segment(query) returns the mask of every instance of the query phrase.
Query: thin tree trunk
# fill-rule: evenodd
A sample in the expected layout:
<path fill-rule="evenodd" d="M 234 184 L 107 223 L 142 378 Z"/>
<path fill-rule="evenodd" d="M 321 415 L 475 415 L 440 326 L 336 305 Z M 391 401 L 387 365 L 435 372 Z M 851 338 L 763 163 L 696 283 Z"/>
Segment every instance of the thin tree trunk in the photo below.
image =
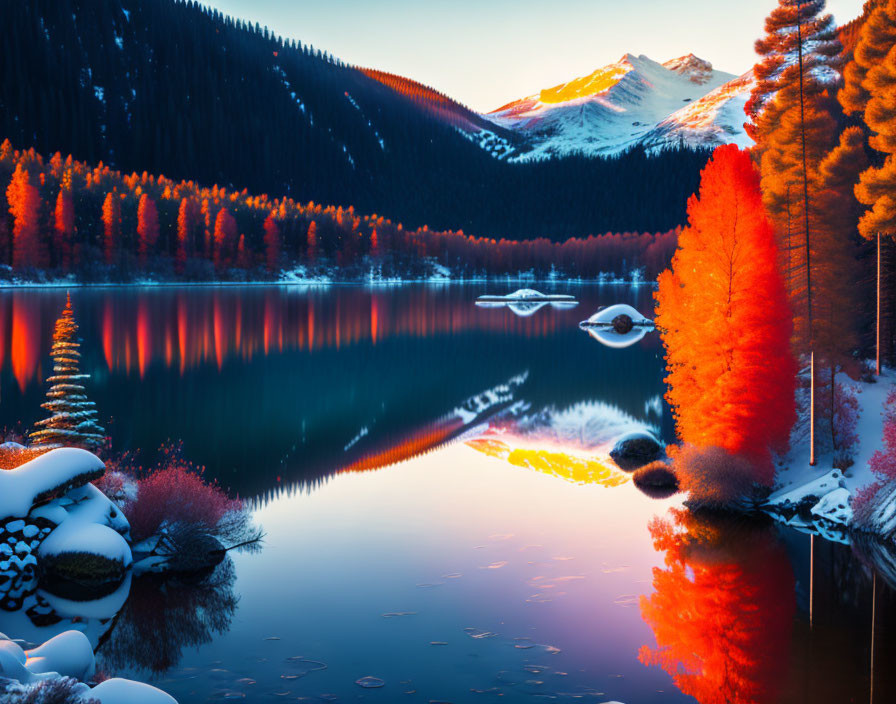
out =
<path fill-rule="evenodd" d="M 811 276 L 810 228 L 809 207 L 808 170 L 805 115 L 804 74 L 802 36 L 802 1 L 797 5 L 797 30 L 799 74 L 800 128 L 802 155 L 805 241 L 807 296 L 807 315 L 809 344 L 811 357 L 810 396 L 810 466 L 815 466 L 816 462 L 815 453 L 815 402 L 814 341 Z"/>
<path fill-rule="evenodd" d="M 881 370 L 880 354 L 881 340 L 881 235 L 879 231 L 877 234 L 877 280 L 876 323 L 876 375 L 880 376 Z"/>

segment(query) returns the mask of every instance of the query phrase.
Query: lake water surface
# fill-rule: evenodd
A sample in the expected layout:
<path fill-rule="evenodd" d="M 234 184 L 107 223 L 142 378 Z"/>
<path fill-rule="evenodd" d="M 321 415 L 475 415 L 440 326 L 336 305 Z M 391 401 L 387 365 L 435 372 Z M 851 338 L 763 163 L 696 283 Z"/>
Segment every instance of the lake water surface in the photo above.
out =
<path fill-rule="evenodd" d="M 680 497 L 657 499 L 642 494 L 605 456 L 617 436 L 646 427 L 671 442 L 674 438 L 671 414 L 664 402 L 662 347 L 655 332 L 625 350 L 604 347 L 576 326 L 601 306 L 625 301 L 651 317 L 652 289 L 623 286 L 543 286 L 577 296 L 578 307 L 519 311 L 477 308 L 476 295 L 514 289 L 496 285 L 296 288 L 295 287 L 97 288 L 72 291 L 90 387 L 117 450 L 131 450 L 147 465 L 165 440 L 182 440 L 186 456 L 250 504 L 266 535 L 261 553 L 234 555 L 208 577 L 186 581 L 139 577 L 105 598 L 78 603 L 40 591 L 18 611 L 0 611 L 0 632 L 36 643 L 71 627 L 89 633 L 105 672 L 149 680 L 183 702 L 243 699 L 250 701 L 487 702 L 541 701 L 750 703 L 895 701 L 893 599 L 888 584 L 873 574 L 857 550 L 816 540 L 810 621 L 810 538 L 772 525 L 698 519 L 680 510 Z M 0 426 L 29 425 L 40 416 L 53 323 L 64 303 L 64 290 L 0 291 Z M 874 663 L 872 667 L 872 596 L 875 602 Z"/>

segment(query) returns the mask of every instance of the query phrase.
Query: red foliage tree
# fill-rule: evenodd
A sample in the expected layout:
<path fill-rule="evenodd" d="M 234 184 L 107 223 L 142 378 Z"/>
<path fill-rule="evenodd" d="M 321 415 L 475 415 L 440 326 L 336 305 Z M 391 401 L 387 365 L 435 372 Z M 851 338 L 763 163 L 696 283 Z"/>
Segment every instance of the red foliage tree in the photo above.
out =
<path fill-rule="evenodd" d="M 117 191 L 107 193 L 102 208 L 102 217 L 104 228 L 104 247 L 106 263 L 112 265 L 121 252 L 121 213 L 120 198 Z"/>
<path fill-rule="evenodd" d="M 144 192 L 140 198 L 138 208 L 138 219 L 137 228 L 139 257 L 144 263 L 156 245 L 159 234 L 158 212 L 155 201 Z"/>
<path fill-rule="evenodd" d="M 198 201 L 194 198 L 185 196 L 181 200 L 178 212 L 177 231 L 176 265 L 179 271 L 183 272 L 187 258 L 194 253 L 194 236 L 200 214 Z"/>
<path fill-rule="evenodd" d="M 47 253 L 40 238 L 40 222 L 41 200 L 38 188 L 31 183 L 28 171 L 19 163 L 16 168 L 6 194 L 10 212 L 14 218 L 13 233 L 13 266 L 17 269 L 47 266 Z"/>
<path fill-rule="evenodd" d="M 719 147 L 702 173 L 699 195 L 692 196 L 688 204 L 689 226 L 681 232 L 671 269 L 659 276 L 657 321 L 666 348 L 669 390 L 666 396 L 673 408 L 680 440 L 699 447 L 715 446 L 749 459 L 755 467 L 757 481 L 770 485 L 774 477 L 770 449 L 784 449 L 795 418 L 794 396 L 796 365 L 789 348 L 792 321 L 783 282 L 777 267 L 777 251 L 774 235 L 763 209 L 758 176 L 749 154 L 732 145 Z"/>
<path fill-rule="evenodd" d="M 54 211 L 54 245 L 59 264 L 64 271 L 68 271 L 71 265 L 72 248 L 75 230 L 75 215 L 71 189 L 63 187 L 58 194 Z"/>
<path fill-rule="evenodd" d="M 264 234 L 265 256 L 268 271 L 272 273 L 278 270 L 280 263 L 280 249 L 281 241 L 279 228 L 272 212 L 266 219 L 263 224 Z"/>
<path fill-rule="evenodd" d="M 214 229 L 214 259 L 216 267 L 220 269 L 230 265 L 233 260 L 238 239 L 238 234 L 236 221 L 226 208 L 222 208 L 216 215 Z"/>
<path fill-rule="evenodd" d="M 318 248 L 317 225 L 316 221 L 312 220 L 308 227 L 306 246 L 306 257 L 309 263 L 312 263 L 316 261 L 318 257 Z"/>

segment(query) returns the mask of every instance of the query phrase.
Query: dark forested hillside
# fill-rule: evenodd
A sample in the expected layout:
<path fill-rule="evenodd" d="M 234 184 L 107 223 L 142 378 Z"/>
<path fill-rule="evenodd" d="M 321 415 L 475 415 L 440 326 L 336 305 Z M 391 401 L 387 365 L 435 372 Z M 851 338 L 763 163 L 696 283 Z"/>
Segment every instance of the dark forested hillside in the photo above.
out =
<path fill-rule="evenodd" d="M 136 170 L 326 204 L 351 205 L 361 212 L 378 212 L 412 226 L 460 229 L 482 235 L 521 238 L 545 236 L 553 239 L 604 231 L 669 229 L 683 222 L 686 197 L 694 191 L 706 153 L 674 150 L 652 158 L 635 152 L 610 160 L 575 158 L 528 164 L 507 163 L 506 152 L 525 146 L 446 97 L 399 77 L 352 68 L 312 47 L 273 35 L 271 31 L 180 0 L 4 0 L 0 59 L 0 137 L 47 154 L 58 151 L 94 163 L 101 161 L 126 171 Z"/>

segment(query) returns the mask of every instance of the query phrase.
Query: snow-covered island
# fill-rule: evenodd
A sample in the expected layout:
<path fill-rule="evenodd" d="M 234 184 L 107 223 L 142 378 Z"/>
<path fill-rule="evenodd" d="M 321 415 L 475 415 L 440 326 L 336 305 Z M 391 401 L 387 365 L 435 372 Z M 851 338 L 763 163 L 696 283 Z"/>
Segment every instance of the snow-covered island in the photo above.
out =
<path fill-rule="evenodd" d="M 638 342 L 654 329 L 654 322 L 644 316 L 629 304 L 617 304 L 602 309 L 578 325 L 600 343 L 611 348 L 623 348 L 628 347 Z"/>
<path fill-rule="evenodd" d="M 545 294 L 533 289 L 525 288 L 506 295 L 498 295 L 488 294 L 482 295 L 477 298 L 477 304 L 482 303 L 500 303 L 504 304 L 508 303 L 521 301 L 526 302 L 554 302 L 577 303 L 574 296 L 566 294 Z"/>

